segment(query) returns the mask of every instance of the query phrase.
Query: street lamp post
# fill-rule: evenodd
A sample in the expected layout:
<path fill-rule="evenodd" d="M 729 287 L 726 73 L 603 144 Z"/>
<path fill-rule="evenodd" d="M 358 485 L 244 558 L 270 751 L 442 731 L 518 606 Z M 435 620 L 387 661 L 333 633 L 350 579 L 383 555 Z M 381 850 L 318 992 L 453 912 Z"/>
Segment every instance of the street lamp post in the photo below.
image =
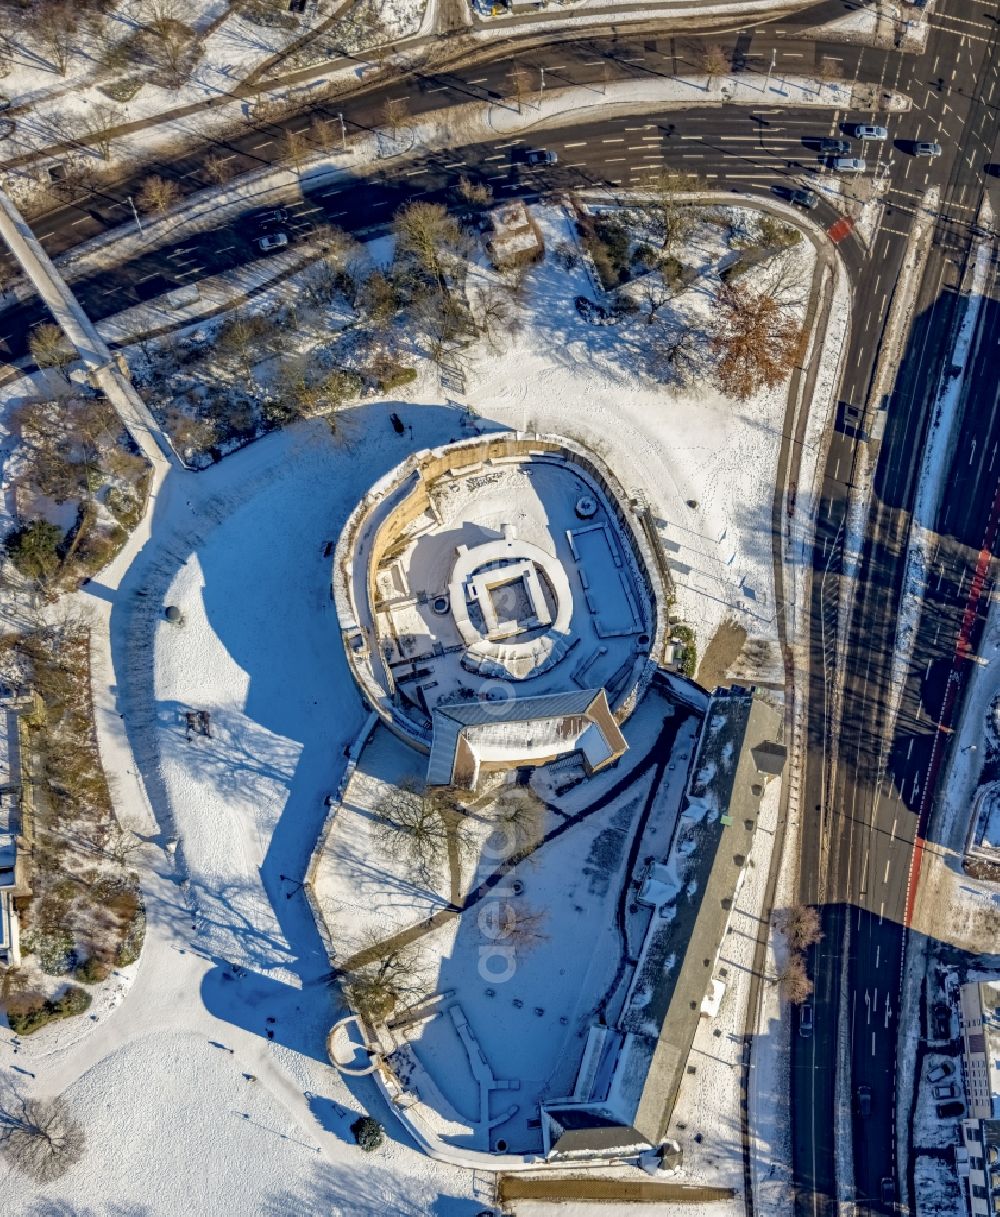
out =
<path fill-rule="evenodd" d="M 138 211 L 135 206 L 134 201 L 131 195 L 127 196 L 127 201 L 131 208 L 136 225 L 140 234 L 143 235 L 143 229 Z"/>
<path fill-rule="evenodd" d="M 344 118 L 342 112 L 338 112 L 337 116 L 341 127 L 342 143 L 342 149 L 346 151 L 346 127 Z"/>
<path fill-rule="evenodd" d="M 768 91 L 771 77 L 771 75 L 776 65 L 776 48 L 772 48 L 772 52 L 771 61 L 768 70 L 765 86 L 765 93 Z"/>

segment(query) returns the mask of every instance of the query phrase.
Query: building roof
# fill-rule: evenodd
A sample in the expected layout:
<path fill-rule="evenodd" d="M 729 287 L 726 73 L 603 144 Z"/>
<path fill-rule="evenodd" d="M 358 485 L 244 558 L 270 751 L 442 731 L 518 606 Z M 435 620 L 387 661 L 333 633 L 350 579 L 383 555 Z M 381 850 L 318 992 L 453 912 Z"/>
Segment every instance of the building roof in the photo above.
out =
<path fill-rule="evenodd" d="M 438 704 L 432 713 L 433 735 L 426 779 L 428 785 L 449 785 L 455 781 L 459 761 L 463 772 L 478 765 L 478 756 L 506 749 L 509 765 L 516 765 L 520 757 L 526 763 L 538 758 L 538 748 L 556 753 L 582 749 L 592 767 L 597 768 L 621 755 L 628 746 L 608 706 L 605 690 L 601 688 L 569 691 L 497 701 L 475 700 Z M 527 732 L 518 728 L 535 723 L 542 737 L 534 749 Z M 474 729 L 491 727 L 510 729 L 477 733 Z"/>
<path fill-rule="evenodd" d="M 650 925 L 617 1027 L 626 1037 L 607 1093 L 593 1095 L 588 1106 L 577 1112 L 578 1123 L 588 1111 L 601 1128 L 610 1117 L 622 1127 L 624 1137 L 636 1129 L 650 1145 L 662 1140 L 677 1096 L 727 923 L 755 830 L 763 784 L 759 781 L 761 745 L 776 745 L 781 732 L 781 716 L 775 709 L 744 690 L 732 690 L 711 698 L 694 759 L 686 797 L 664 860 L 653 879 L 674 865 L 677 881 L 673 886 L 655 883 L 646 889 L 666 897 Z M 778 758 L 774 747 L 763 751 L 766 765 Z M 559 1156 L 565 1151 L 562 1136 L 552 1148 Z"/>

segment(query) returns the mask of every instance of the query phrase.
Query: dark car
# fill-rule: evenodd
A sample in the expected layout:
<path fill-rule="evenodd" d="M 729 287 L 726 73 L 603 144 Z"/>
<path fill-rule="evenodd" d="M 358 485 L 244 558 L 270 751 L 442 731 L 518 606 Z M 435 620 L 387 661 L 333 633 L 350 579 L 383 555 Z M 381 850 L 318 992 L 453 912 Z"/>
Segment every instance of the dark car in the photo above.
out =
<path fill-rule="evenodd" d="M 937 1117 L 942 1119 L 955 1118 L 961 1116 L 965 1109 L 964 1104 L 960 1101 L 949 1101 L 937 1105 L 936 1110 Z"/>
<path fill-rule="evenodd" d="M 535 149 L 528 151 L 525 155 L 525 162 L 529 165 L 553 165 L 558 163 L 558 156 L 555 151 L 543 149 Z"/>
<path fill-rule="evenodd" d="M 829 137 L 825 137 L 820 140 L 819 150 L 821 154 L 834 156 L 845 155 L 849 155 L 851 150 L 851 144 L 849 140 L 840 138 Z"/>
<path fill-rule="evenodd" d="M 857 1088 L 857 1098 L 859 1115 L 864 1118 L 870 1116 L 872 1108 L 871 1089 L 868 1085 L 862 1085 Z"/>
<path fill-rule="evenodd" d="M 804 188 L 799 188 L 792 191 L 789 197 L 790 202 L 807 210 L 812 210 L 819 204 L 820 200 L 819 195 L 814 191 Z"/>
<path fill-rule="evenodd" d="M 803 1004 L 800 1009 L 799 1018 L 799 1032 L 800 1036 L 808 1038 L 812 1035 L 813 1027 L 813 1007 L 809 1004 Z"/>
<path fill-rule="evenodd" d="M 620 320 L 620 316 L 614 311 L 584 296 L 576 296 L 574 303 L 576 308 L 581 317 L 592 324 L 601 325 L 610 325 L 615 324 Z"/>
<path fill-rule="evenodd" d="M 891 1204 L 895 1202 L 895 1185 L 893 1177 L 882 1177 L 880 1187 L 881 1195 L 881 1199 L 884 1204 Z"/>

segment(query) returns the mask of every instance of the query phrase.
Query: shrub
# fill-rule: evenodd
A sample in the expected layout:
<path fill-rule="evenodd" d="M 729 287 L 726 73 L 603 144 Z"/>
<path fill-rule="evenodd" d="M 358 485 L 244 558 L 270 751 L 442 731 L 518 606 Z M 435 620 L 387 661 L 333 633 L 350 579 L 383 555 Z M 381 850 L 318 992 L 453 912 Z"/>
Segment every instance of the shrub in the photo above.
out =
<path fill-rule="evenodd" d="M 111 973 L 112 965 L 108 960 L 95 956 L 90 956 L 76 967 L 73 978 L 85 984 L 95 984 L 106 980 Z"/>
<path fill-rule="evenodd" d="M 16 529 L 8 535 L 5 544 L 7 554 L 19 572 L 29 578 L 44 579 L 52 576 L 58 568 L 60 561 L 59 550 L 64 538 L 62 530 L 45 520 L 36 520 Z"/>
<path fill-rule="evenodd" d="M 361 1149 L 366 1152 L 371 1152 L 379 1148 L 383 1141 L 383 1129 L 380 1123 L 371 1116 L 362 1116 L 352 1123 L 351 1131 Z"/>
<path fill-rule="evenodd" d="M 795 227 L 789 224 L 782 223 L 770 216 L 762 216 L 759 223 L 760 243 L 765 246 L 775 246 L 785 248 L 798 244 L 802 240 L 801 232 Z"/>
<path fill-rule="evenodd" d="M 30 1035 L 47 1024 L 85 1012 L 90 1006 L 92 999 L 90 994 L 80 986 L 70 985 L 58 999 L 47 999 L 36 993 L 13 994 L 7 1001 L 7 1017 L 12 1031 L 19 1035 Z"/>

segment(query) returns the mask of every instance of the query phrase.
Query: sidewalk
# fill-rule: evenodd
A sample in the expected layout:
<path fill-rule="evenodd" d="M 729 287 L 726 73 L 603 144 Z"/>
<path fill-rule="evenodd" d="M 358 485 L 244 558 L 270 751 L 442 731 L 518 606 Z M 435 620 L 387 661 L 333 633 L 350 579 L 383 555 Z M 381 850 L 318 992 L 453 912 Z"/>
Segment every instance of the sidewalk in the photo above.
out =
<path fill-rule="evenodd" d="M 453 52 L 436 34 L 424 35 L 387 48 L 373 47 L 364 52 L 320 62 L 265 80 L 266 69 L 284 60 L 291 51 L 281 52 L 226 92 L 133 121 L 116 124 L 97 134 L 82 132 L 72 138 L 0 161 L 0 170 L 13 170 L 103 143 L 164 128 L 201 115 L 236 123 L 242 103 L 249 99 L 287 102 L 289 89 L 305 93 L 321 87 L 348 96 L 343 86 L 369 87 L 369 83 L 388 83 L 394 75 L 414 69 L 446 70 L 458 67 L 469 54 L 509 40 L 511 36 L 555 36 L 565 30 L 581 29 L 593 34 L 609 26 L 648 26 L 658 14 L 671 15 L 682 21 L 717 18 L 723 21 L 769 17 L 797 11 L 805 6 L 782 0 L 656 0 L 644 6 L 610 5 L 556 16 L 533 13 L 485 21 L 480 17 L 477 27 L 448 39 L 457 44 Z M 430 61 L 427 54 L 437 48 L 447 52 L 440 63 Z M 168 138 L 175 138 L 177 133 L 167 131 Z M 0 159 L 5 147 L 0 142 Z"/>
<path fill-rule="evenodd" d="M 0 234 L 35 287 L 69 342 L 74 346 L 92 383 L 101 389 L 112 403 L 133 440 L 156 470 L 174 457 L 169 443 L 150 412 L 114 362 L 108 347 L 23 219 L 5 194 L 0 190 Z"/>

